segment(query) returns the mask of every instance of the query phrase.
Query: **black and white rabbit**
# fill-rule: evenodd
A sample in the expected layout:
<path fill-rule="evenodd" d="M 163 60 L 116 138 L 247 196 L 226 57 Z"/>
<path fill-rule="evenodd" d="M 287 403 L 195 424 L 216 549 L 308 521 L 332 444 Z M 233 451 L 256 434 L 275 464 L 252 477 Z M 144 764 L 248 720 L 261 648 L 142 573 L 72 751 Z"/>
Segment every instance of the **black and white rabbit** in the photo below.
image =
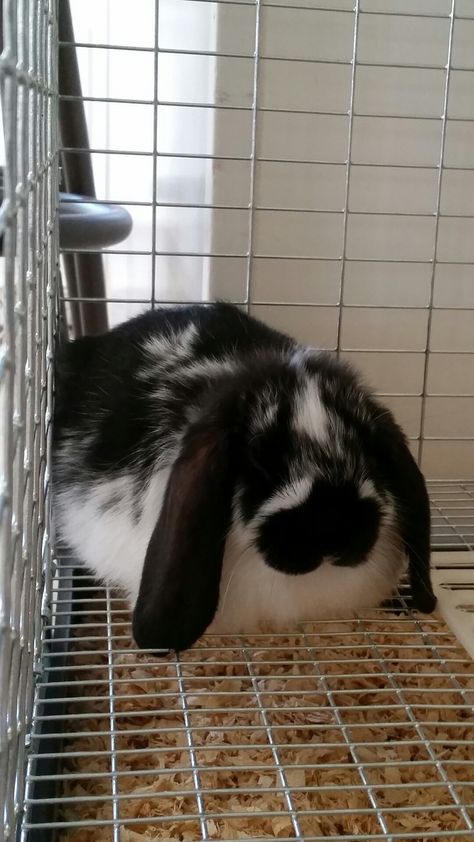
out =
<path fill-rule="evenodd" d="M 429 575 L 430 517 L 425 482 L 390 411 L 381 406 L 361 384 L 352 370 L 329 354 L 308 349 L 227 304 L 152 310 L 104 334 L 67 343 L 59 354 L 53 464 L 56 516 L 61 536 L 100 580 L 124 588 L 134 609 L 133 632 L 139 647 L 182 650 L 192 645 L 206 630 L 225 633 L 288 628 L 298 620 L 345 616 L 376 605 L 392 594 L 407 559 L 414 606 L 427 613 L 436 606 Z"/>

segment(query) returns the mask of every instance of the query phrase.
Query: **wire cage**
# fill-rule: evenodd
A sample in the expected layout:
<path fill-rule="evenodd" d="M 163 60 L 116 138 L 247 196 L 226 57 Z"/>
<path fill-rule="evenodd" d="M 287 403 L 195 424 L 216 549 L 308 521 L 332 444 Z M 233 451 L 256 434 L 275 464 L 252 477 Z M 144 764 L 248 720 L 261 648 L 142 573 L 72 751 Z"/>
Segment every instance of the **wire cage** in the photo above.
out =
<path fill-rule="evenodd" d="M 2 240 L 0 294 L 1 330 L 0 365 L 0 405 L 1 475 L 0 498 L 1 537 L 0 550 L 0 683 L 2 695 L 0 723 L 0 801 L 2 808 L 0 823 L 4 838 L 14 838 L 18 812 L 23 800 L 25 756 L 31 731 L 34 685 L 41 661 L 42 622 L 51 584 L 49 489 L 49 436 L 52 406 L 52 364 L 55 323 L 58 255 L 56 214 L 58 185 L 57 170 L 58 157 L 56 64 L 57 34 L 54 2 L 4 2 L 3 25 L 3 50 L 0 60 L 0 76 L 5 146 L 5 160 L 0 227 Z"/>
<path fill-rule="evenodd" d="M 3 838 L 26 842 L 145 842 L 153 839 L 458 840 L 474 839 L 474 428 L 473 335 L 474 9 L 468 0 L 140 0 L 132 12 L 126 0 L 5 0 L 0 74 L 5 141 L 4 197 L 0 219 L 2 242 L 2 340 L 0 360 L 1 464 L 0 784 Z M 53 390 L 54 347 L 60 312 L 72 335 L 97 332 L 145 308 L 224 297 L 306 343 L 327 348 L 355 363 L 402 422 L 429 482 L 433 521 L 433 575 L 440 611 L 430 618 L 413 613 L 405 586 L 391 606 L 346 621 L 307 622 L 285 634 L 236 638 L 204 637 L 190 652 L 158 660 L 134 647 L 122 594 L 98 585 L 65 546 L 53 546 L 49 494 L 49 437 Z M 121 231 L 92 237 L 60 216 L 58 162 L 64 191 L 87 195 L 87 214 L 118 213 Z"/>

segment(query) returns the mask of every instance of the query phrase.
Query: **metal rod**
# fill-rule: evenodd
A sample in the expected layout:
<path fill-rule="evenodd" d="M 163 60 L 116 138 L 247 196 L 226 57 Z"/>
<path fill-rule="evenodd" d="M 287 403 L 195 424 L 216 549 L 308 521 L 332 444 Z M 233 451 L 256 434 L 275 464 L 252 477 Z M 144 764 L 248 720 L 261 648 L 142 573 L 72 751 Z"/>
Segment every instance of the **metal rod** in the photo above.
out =
<path fill-rule="evenodd" d="M 254 47 L 254 64 L 252 102 L 253 107 L 252 112 L 251 146 L 250 157 L 249 213 L 248 218 L 248 252 L 246 269 L 245 294 L 247 313 L 249 311 L 252 294 L 252 283 L 253 259 L 255 244 L 254 233 L 255 229 L 254 222 L 254 217 L 256 185 L 256 160 L 258 139 L 257 135 L 258 121 L 258 106 L 260 62 L 260 30 L 261 8 L 260 0 L 256 0 L 255 36 Z"/>
<path fill-rule="evenodd" d="M 439 159 L 439 168 L 436 197 L 436 219 L 434 235 L 431 278 L 427 328 L 426 333 L 426 345 L 424 363 L 422 398 L 420 417 L 418 457 L 418 462 L 422 467 L 424 446 L 423 438 L 425 430 L 426 420 L 427 400 L 431 337 L 432 333 L 432 318 L 434 301 L 435 279 L 438 251 L 438 239 L 440 216 L 441 195 L 442 191 L 447 120 L 453 40 L 456 0 L 451 0 L 449 38 L 443 104 L 443 112 Z"/>
<path fill-rule="evenodd" d="M 60 90 L 59 115 L 61 139 L 64 147 L 82 147 L 84 154 L 71 157 L 68 153 L 63 154 L 63 172 L 67 190 L 72 193 L 95 197 L 95 188 L 92 164 L 88 153 L 89 143 L 87 126 L 84 109 L 79 69 L 75 47 L 59 50 L 59 74 Z M 74 257 L 74 271 L 71 277 L 72 284 L 79 287 L 80 293 L 92 298 L 104 298 L 106 294 L 105 278 L 101 254 L 97 252 L 87 254 L 77 253 Z M 106 305 L 99 303 L 92 305 L 83 302 L 80 306 L 81 334 L 101 333 L 107 330 L 108 322 Z M 74 32 L 69 0 L 60 0 L 58 11 L 59 39 L 74 44 Z M 68 260 L 65 265 L 71 270 L 72 261 Z M 74 325 L 78 325 L 79 317 L 74 315 Z"/>
<path fill-rule="evenodd" d="M 120 789 L 116 773 L 118 768 L 117 758 L 116 754 L 117 742 L 116 720 L 117 714 L 115 710 L 114 675 L 114 651 L 113 642 L 111 638 L 113 618 L 112 620 L 110 592 L 107 590 L 106 596 L 107 612 L 107 658 L 108 698 L 108 707 L 110 727 L 109 729 L 110 751 L 110 764 L 111 786 L 113 825 L 113 842 L 120 842 L 121 837 L 120 822 L 120 797 L 119 793 Z"/>
<path fill-rule="evenodd" d="M 150 303 L 152 308 L 155 308 L 156 290 L 156 265 L 157 243 L 157 206 L 158 184 L 158 88 L 159 62 L 158 58 L 159 40 L 159 29 L 160 7 L 159 0 L 156 0 L 155 5 L 154 36 L 154 67 L 153 108 L 153 141 L 152 187 L 151 254 L 151 298 Z"/>

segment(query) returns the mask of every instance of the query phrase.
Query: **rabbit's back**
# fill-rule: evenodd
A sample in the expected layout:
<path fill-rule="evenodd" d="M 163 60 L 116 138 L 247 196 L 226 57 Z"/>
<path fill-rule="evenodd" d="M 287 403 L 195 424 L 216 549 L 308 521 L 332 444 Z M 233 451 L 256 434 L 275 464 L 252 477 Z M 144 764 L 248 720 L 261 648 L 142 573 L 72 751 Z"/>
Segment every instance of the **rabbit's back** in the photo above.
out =
<path fill-rule="evenodd" d="M 57 483 L 82 480 L 104 474 L 116 476 L 126 468 L 148 474 L 157 461 L 166 466 L 174 459 L 176 446 L 193 405 L 197 405 L 218 380 L 241 366 L 242 360 L 260 352 L 284 352 L 295 345 L 293 341 L 244 314 L 231 304 L 151 310 L 100 336 L 83 338 L 64 345 L 58 354 L 54 444 Z"/>
<path fill-rule="evenodd" d="M 143 559 L 163 498 L 171 467 L 177 455 L 182 436 L 196 408 L 217 383 L 239 367 L 243 359 L 257 352 L 282 351 L 292 346 L 292 341 L 243 314 L 232 305 L 218 304 L 207 307 L 197 306 L 150 311 L 100 336 L 82 338 L 64 345 L 58 353 L 53 454 L 53 471 L 56 520 L 63 538 L 100 578 L 123 587 L 133 602 L 137 596 L 141 567 L 135 559 Z"/>

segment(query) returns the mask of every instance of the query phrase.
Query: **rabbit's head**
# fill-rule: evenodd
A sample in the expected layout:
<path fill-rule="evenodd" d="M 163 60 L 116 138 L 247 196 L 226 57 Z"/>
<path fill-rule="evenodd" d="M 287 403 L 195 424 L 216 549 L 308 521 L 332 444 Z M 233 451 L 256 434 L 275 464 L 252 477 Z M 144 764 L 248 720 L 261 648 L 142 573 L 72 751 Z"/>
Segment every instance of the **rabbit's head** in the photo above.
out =
<path fill-rule="evenodd" d="M 429 504 L 425 484 L 404 436 L 389 411 L 375 401 L 349 368 L 326 355 L 301 349 L 282 354 L 259 355 L 225 376 L 195 413 L 170 474 L 163 506 L 148 546 L 133 623 L 135 639 L 143 647 L 181 650 L 191 646 L 211 624 L 218 608 L 226 543 L 237 534 L 239 546 L 268 568 L 292 580 L 316 583 L 315 570 L 329 570 L 334 581 L 357 580 L 362 570 L 363 600 L 359 595 L 343 610 L 376 604 L 393 591 L 407 558 L 414 607 L 427 613 L 433 610 L 435 601 L 429 577 L 430 539 Z"/>

